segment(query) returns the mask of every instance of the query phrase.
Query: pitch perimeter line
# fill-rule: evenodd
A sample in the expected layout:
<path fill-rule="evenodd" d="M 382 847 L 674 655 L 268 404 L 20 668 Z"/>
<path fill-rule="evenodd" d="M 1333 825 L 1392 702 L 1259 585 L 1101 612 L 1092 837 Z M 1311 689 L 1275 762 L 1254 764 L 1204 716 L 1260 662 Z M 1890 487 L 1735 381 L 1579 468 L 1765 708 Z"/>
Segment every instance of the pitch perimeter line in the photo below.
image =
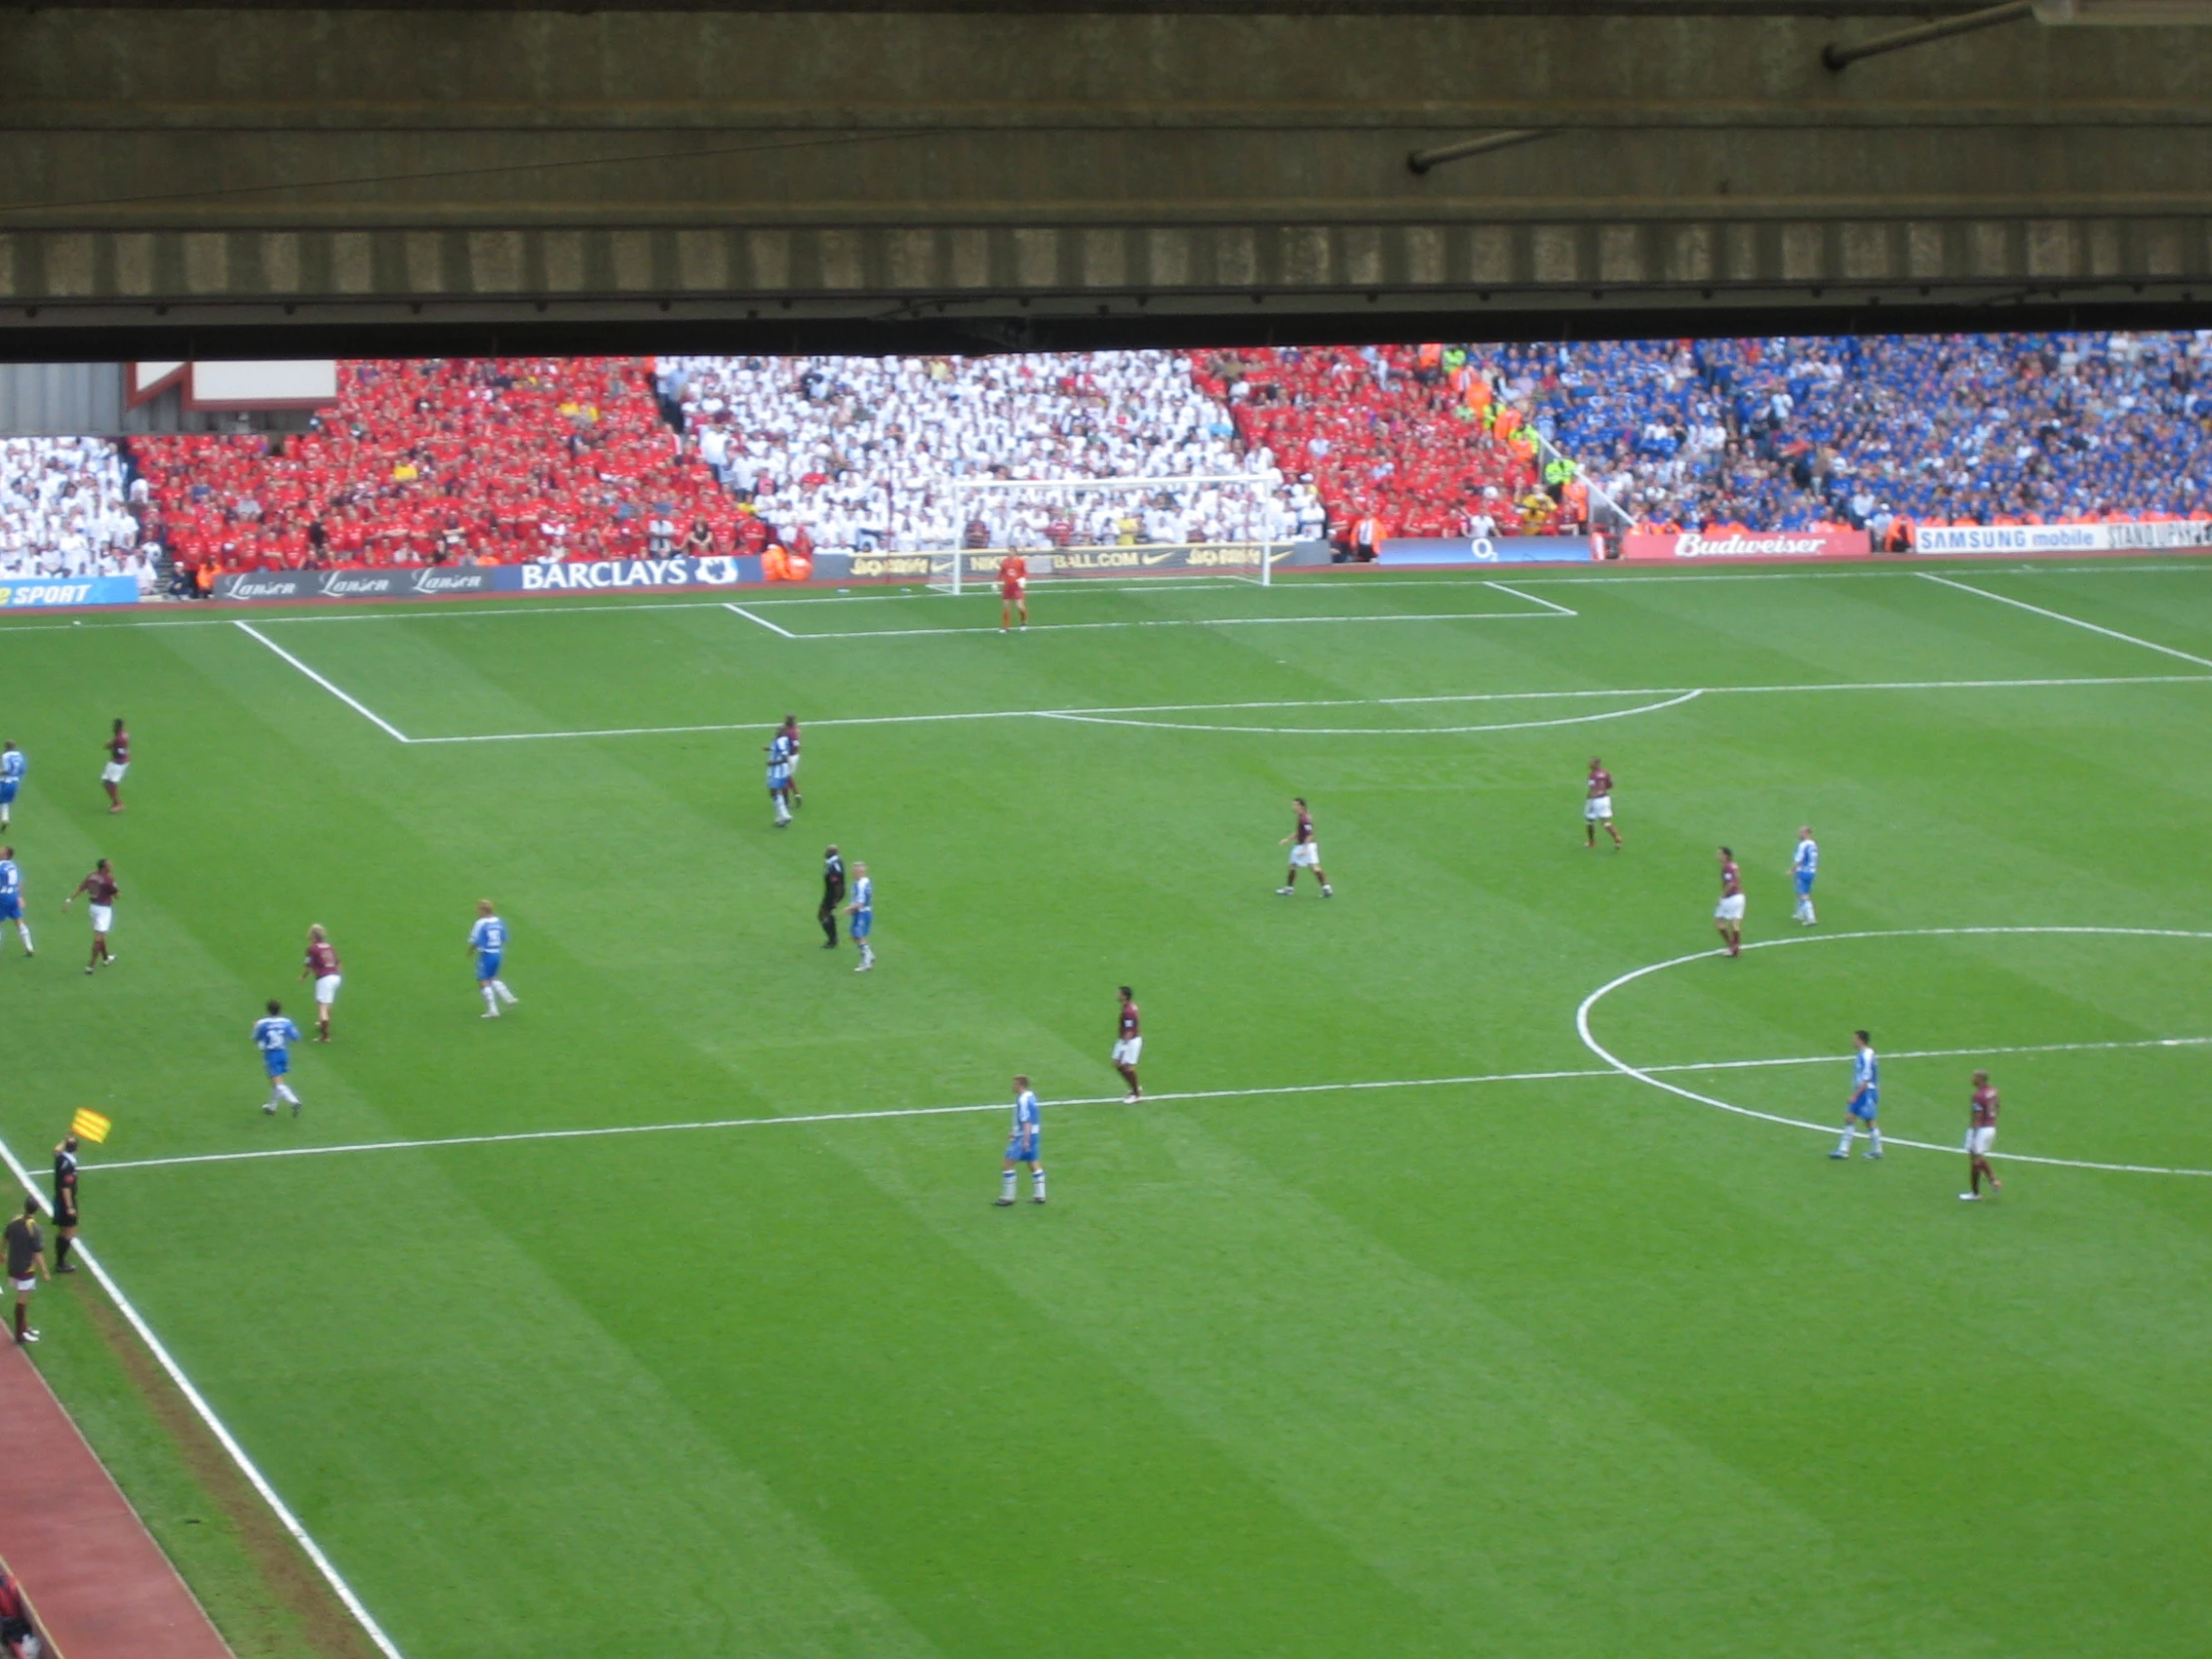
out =
<path fill-rule="evenodd" d="M 2135 646 L 2212 669 L 2212 660 L 2099 625 L 2018 599 L 1984 590 L 1953 579 L 1929 572 L 1917 572 L 1923 579 L 1951 589 L 1986 599 Z"/>
<path fill-rule="evenodd" d="M 855 1122 L 1007 1111 L 1003 1101 L 976 1104 L 556 1129 L 174 1156 L 87 1165 L 98 1173 L 362 1153 L 586 1139 L 792 1125 Z M 1413 1079 L 1388 1079 L 1156 1093 L 1145 1095 L 1138 1105 L 1166 1103 L 1603 1078 L 1619 1075 L 1616 1067 L 1598 1067 Z M 1889 1060 L 2212 1046 L 2212 1036 L 2200 1036 L 1890 1051 Z M 1844 1064 L 1837 1054 L 1662 1064 L 1639 1069 L 1657 1074 Z M 1130 1104 L 1118 1095 L 1052 1100 L 1053 1109 Z"/>
<path fill-rule="evenodd" d="M 332 695 L 403 745 L 413 742 L 405 734 L 323 676 L 306 665 L 298 658 L 275 643 L 244 620 L 236 620 L 234 625 L 317 685 Z"/>
<path fill-rule="evenodd" d="M 405 1659 L 400 1650 L 375 1620 L 306 1529 L 269 1481 L 90 1248 L 80 1242 L 74 1250 L 232 1460 L 375 1646 L 388 1659 Z M 52 1206 L 10 1147 L 0 1140 L 0 1158 L 50 1216 Z"/>
<path fill-rule="evenodd" d="M 2212 674 L 2028 678 L 2013 679 L 1566 690 L 1421 696 L 1084 708 L 1020 709 L 861 717 L 832 717 L 810 720 L 810 727 L 862 727 L 1020 719 L 1091 721 L 1106 716 L 1317 708 L 1383 707 L 1544 699 L 1665 698 L 1680 701 L 1702 696 L 1768 694 L 1825 694 L 1859 692 L 2033 689 L 2125 686 L 2190 685 L 2212 683 Z M 402 741 L 414 746 L 699 734 L 768 729 L 775 721 L 767 720 L 632 728 L 486 734 L 407 738 Z M 1232 727 L 1221 730 L 1266 735 L 1268 728 Z M 1409 727 L 1387 735 L 1419 736 L 1429 729 Z M 1204 729 L 1163 722 L 1169 729 Z M 1310 729 L 1284 729 L 1296 735 Z"/>

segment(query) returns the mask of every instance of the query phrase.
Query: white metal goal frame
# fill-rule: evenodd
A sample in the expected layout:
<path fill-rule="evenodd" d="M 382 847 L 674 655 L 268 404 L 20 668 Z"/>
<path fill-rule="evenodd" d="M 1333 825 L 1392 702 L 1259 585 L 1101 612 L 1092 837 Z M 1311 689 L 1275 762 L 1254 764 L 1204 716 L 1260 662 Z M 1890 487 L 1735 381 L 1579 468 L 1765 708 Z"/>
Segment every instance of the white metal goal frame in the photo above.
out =
<path fill-rule="evenodd" d="M 1018 553 L 1028 560 L 1031 575 L 1047 579 L 1116 576 L 1234 579 L 1272 586 L 1272 565 L 1284 543 L 1268 536 L 1258 541 L 1013 545 L 948 550 L 930 554 L 929 588 L 957 596 L 978 579 L 988 587 L 1004 557 Z M 947 480 L 940 486 L 952 491 L 1034 495 L 1188 490 L 1201 487 L 1240 486 L 1263 492 L 1281 489 L 1280 479 L 1264 474 L 1227 473 L 1136 477 L 1071 477 L 1028 479 L 987 477 Z"/>

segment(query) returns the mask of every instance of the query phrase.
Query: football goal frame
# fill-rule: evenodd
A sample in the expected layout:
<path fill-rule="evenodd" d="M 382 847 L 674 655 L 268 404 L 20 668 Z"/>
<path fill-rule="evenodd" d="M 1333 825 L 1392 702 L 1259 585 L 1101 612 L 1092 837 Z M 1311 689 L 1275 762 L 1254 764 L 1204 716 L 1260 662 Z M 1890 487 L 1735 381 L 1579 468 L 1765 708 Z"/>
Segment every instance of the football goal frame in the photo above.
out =
<path fill-rule="evenodd" d="M 1031 579 L 1066 580 L 1112 577 L 1154 580 L 1234 580 L 1270 587 L 1274 561 L 1290 548 L 1288 542 L 1269 538 L 1256 541 L 1153 543 L 998 545 L 930 553 L 929 589 L 953 595 L 994 585 L 1001 560 L 1015 554 L 1027 559 Z M 1194 475 L 1108 478 L 1074 477 L 1031 479 L 977 478 L 947 480 L 938 487 L 959 493 L 960 498 L 1178 491 L 1201 487 L 1242 486 L 1269 495 L 1282 489 L 1278 479 L 1262 474 L 1202 474 Z"/>

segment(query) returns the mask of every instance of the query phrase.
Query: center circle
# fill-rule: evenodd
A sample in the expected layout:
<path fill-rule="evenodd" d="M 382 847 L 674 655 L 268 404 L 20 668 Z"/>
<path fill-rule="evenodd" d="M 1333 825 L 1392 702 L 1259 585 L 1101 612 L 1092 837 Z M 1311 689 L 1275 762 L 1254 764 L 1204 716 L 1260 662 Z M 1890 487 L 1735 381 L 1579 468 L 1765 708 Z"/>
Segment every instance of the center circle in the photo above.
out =
<path fill-rule="evenodd" d="M 1608 995 L 1638 980 L 1719 954 L 1713 949 L 1703 949 L 1629 970 L 1591 991 L 1578 1006 L 1575 1018 L 1578 1037 L 1594 1056 L 1620 1073 L 1663 1092 L 1737 1116 L 1834 1136 L 1836 1123 L 1820 1123 L 1759 1110 L 1694 1090 L 1657 1076 L 1620 1058 L 1596 1038 L 1591 1027 L 1592 1012 Z M 2016 925 L 1866 930 L 1779 938 L 1745 943 L 1743 952 L 1850 940 L 2008 935 L 2073 935 L 2212 940 L 2212 931 L 2089 925 Z M 2014 1154 L 2004 1155 L 2007 1162 L 2112 1172 L 2212 1178 L 2212 1169 L 2155 1166 Z M 1884 1133 L 1884 1145 L 1957 1154 L 1959 1145 L 1911 1140 Z"/>

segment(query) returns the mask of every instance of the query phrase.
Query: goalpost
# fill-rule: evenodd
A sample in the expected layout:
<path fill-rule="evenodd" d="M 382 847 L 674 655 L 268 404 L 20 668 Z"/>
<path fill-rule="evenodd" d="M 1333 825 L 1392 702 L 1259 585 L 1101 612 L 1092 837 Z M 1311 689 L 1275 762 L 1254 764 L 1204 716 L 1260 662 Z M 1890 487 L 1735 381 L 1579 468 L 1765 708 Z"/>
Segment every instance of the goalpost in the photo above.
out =
<path fill-rule="evenodd" d="M 1273 563 L 1289 545 L 1289 536 L 1276 534 L 1282 484 L 1266 474 L 1210 474 L 1135 478 L 955 479 L 940 484 L 960 506 L 961 536 L 978 521 L 985 528 L 984 546 L 930 552 L 929 589 L 956 595 L 978 585 L 989 588 L 1003 559 L 1016 553 L 1026 558 L 1031 579 L 1135 578 L 1230 579 L 1271 586 Z M 1147 540 L 1147 515 L 1163 513 L 1180 522 L 1203 507 L 1229 515 L 1240 533 L 1218 540 Z M 1071 533 L 1062 541 L 1036 522 L 1041 513 L 1055 514 Z M 1154 497 L 1110 508 L 1106 505 L 1131 494 Z"/>

